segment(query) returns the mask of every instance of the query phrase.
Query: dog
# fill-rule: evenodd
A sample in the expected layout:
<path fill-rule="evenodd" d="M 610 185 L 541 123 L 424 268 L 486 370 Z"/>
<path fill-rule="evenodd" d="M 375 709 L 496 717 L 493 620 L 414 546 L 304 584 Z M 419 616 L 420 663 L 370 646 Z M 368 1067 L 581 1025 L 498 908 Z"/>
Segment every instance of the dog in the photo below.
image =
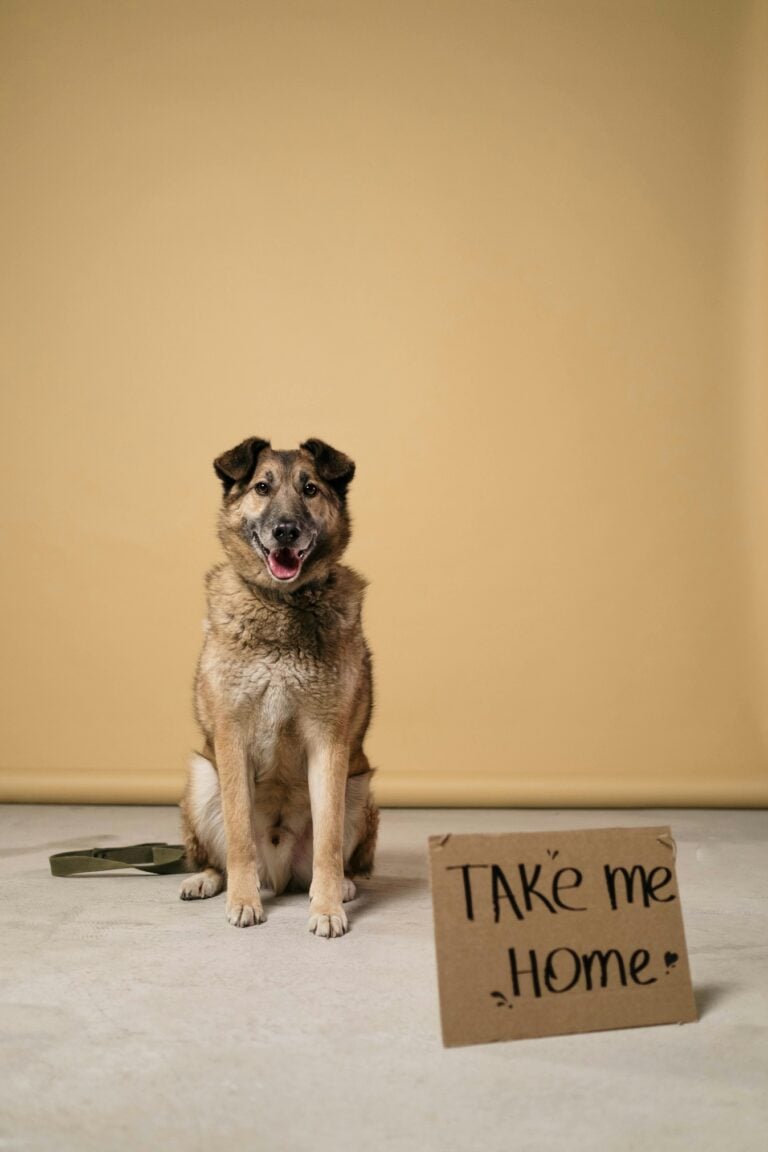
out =
<path fill-rule="evenodd" d="M 340 560 L 352 532 L 346 497 L 356 469 L 352 459 L 318 439 L 308 439 L 296 451 L 273 450 L 269 441 L 251 436 L 213 461 L 223 488 L 217 531 L 227 559 L 206 573 L 207 613 L 194 685 L 194 712 L 204 740 L 203 752 L 192 754 L 181 810 L 188 868 L 195 872 L 183 880 L 179 896 L 186 900 L 213 897 L 226 887 L 228 923 L 242 928 L 265 920 L 260 889 L 310 891 L 309 931 L 326 938 L 340 937 L 349 929 L 344 903 L 356 898 L 355 877 L 371 875 L 380 816 L 370 788 L 373 773 L 362 745 L 373 707 L 371 654 L 362 631 L 361 612 L 366 580 Z"/>

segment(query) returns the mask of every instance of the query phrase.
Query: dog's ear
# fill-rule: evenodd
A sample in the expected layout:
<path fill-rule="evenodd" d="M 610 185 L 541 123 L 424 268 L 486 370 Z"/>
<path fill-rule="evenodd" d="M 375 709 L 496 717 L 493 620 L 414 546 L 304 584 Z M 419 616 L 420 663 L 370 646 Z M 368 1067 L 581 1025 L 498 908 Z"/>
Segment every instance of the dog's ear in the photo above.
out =
<path fill-rule="evenodd" d="M 214 462 L 214 468 L 218 477 L 223 483 L 225 495 L 229 493 L 234 484 L 248 482 L 255 471 L 259 455 L 264 449 L 271 446 L 269 441 L 254 437 L 250 437 L 218 457 Z"/>
<path fill-rule="evenodd" d="M 301 444 L 301 449 L 307 451 L 314 459 L 318 473 L 338 494 L 341 498 L 345 498 L 347 489 L 355 474 L 355 463 L 343 453 L 338 451 L 319 439 L 313 438 Z"/>

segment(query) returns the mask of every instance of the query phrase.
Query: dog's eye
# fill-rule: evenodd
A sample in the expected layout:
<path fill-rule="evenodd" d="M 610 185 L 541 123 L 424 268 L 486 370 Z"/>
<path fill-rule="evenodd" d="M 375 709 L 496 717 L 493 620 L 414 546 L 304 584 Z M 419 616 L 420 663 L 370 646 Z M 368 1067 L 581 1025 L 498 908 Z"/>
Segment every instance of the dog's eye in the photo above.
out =
<path fill-rule="evenodd" d="M 269 486 L 265 481 L 260 481 L 254 486 L 256 491 L 261 495 L 267 495 L 269 491 Z"/>
<path fill-rule="evenodd" d="M 318 491 L 318 486 L 311 482 L 309 482 L 304 485 L 303 492 L 305 496 L 310 498 L 316 495 Z"/>

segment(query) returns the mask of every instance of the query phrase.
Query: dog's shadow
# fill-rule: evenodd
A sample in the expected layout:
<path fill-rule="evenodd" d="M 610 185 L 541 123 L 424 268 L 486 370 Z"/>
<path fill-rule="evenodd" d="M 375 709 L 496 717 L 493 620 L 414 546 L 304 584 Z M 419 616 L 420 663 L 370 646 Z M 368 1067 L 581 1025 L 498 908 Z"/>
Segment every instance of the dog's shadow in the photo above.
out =
<path fill-rule="evenodd" d="M 354 922 L 387 907 L 429 901 L 429 882 L 424 870 L 424 856 L 413 854 L 412 861 L 399 852 L 396 864 L 389 864 L 384 857 L 372 876 L 367 878 L 356 878 L 357 896 L 345 905 Z M 277 907 L 286 902 L 306 897 L 306 893 L 287 892 L 277 896 L 271 896 L 269 902 Z"/>
<path fill-rule="evenodd" d="M 357 882 L 357 894 L 355 900 L 349 903 L 350 913 L 357 919 L 363 918 L 370 913 L 375 913 L 385 907 L 409 904 L 430 894 L 427 878 L 399 875 L 377 875 Z"/>

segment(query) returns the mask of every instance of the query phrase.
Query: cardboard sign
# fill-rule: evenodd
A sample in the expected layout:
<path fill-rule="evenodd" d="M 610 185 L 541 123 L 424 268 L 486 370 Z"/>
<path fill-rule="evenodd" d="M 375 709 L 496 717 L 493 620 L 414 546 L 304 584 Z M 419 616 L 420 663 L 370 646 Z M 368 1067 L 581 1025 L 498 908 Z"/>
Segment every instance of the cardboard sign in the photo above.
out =
<path fill-rule="evenodd" d="M 583 831 L 429 837 L 430 863 L 443 1042 L 448 1046 L 665 1023 L 696 1021 L 697 1013 L 692 990 L 675 869 L 675 846 L 669 827 L 596 829 Z"/>

